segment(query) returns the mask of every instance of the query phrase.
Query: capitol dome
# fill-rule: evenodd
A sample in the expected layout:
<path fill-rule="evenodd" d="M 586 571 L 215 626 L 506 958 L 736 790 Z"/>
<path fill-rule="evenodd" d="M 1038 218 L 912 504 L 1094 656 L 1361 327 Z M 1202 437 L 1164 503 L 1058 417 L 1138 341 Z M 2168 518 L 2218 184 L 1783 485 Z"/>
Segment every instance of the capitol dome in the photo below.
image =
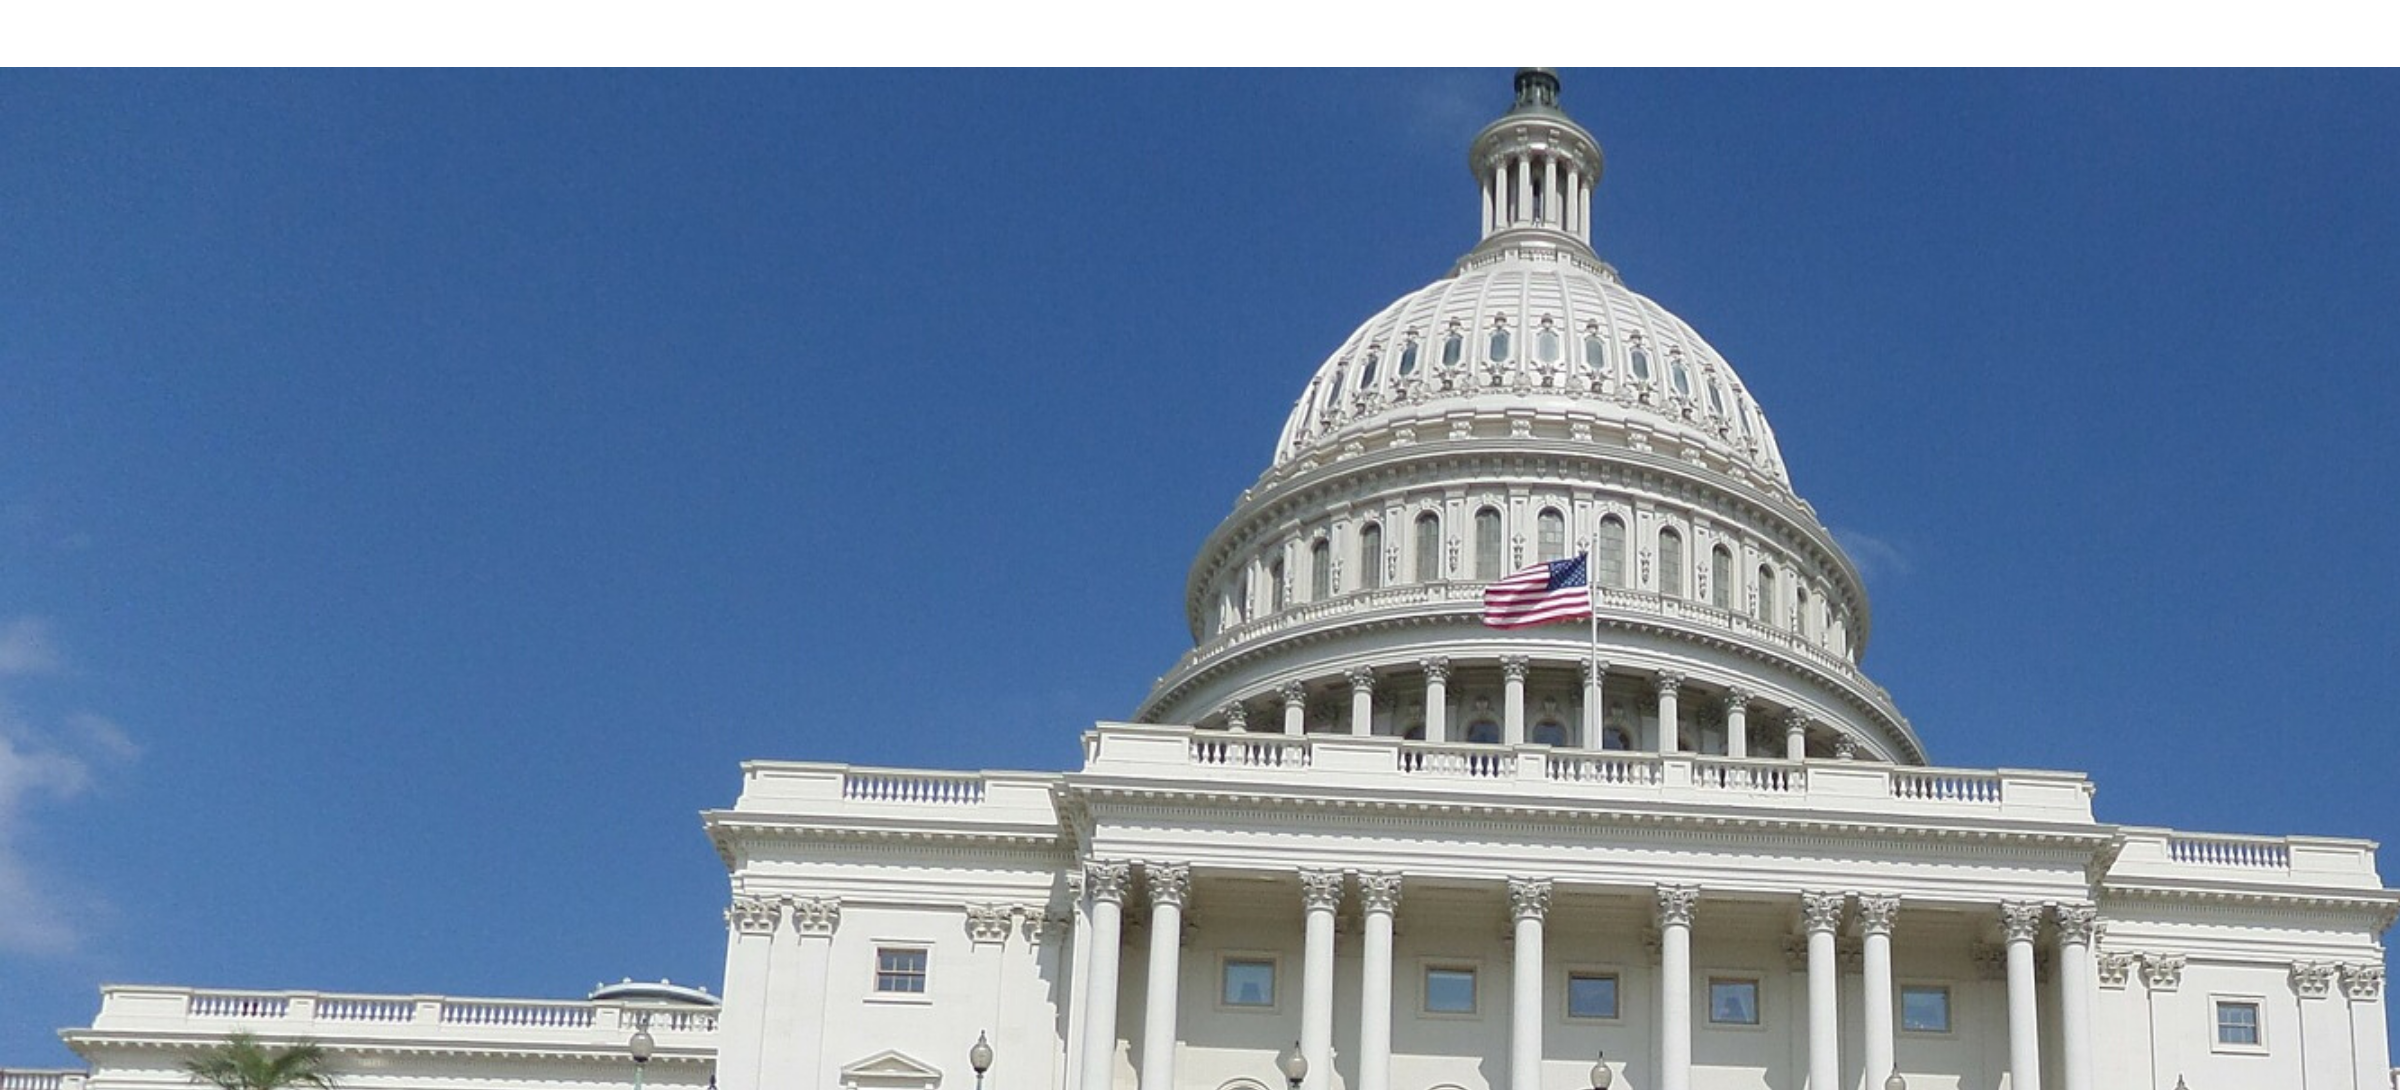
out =
<path fill-rule="evenodd" d="M 1513 105 L 1472 140 L 1467 163 L 1478 187 L 1479 242 L 1442 277 L 1371 315 L 1315 368 L 1284 424 L 1267 469 L 1205 543 L 1187 581 L 1186 611 L 1196 646 L 1156 683 L 1136 718 L 1239 731 L 1344 732 L 1467 746 L 1529 744 L 1736 756 L 1843 757 L 1924 763 L 1922 747 L 1888 695 L 1860 672 L 1871 612 L 1856 568 L 1793 486 L 1768 421 L 1732 366 L 1688 324 L 1625 284 L 1591 246 L 1593 194 L 1604 165 L 1598 142 L 1560 108 L 1557 76 L 1532 68 L 1517 73 Z M 1527 564 L 1581 555 L 1590 561 L 1595 621 L 1512 630 L 1486 628 L 1479 617 L 1484 587 Z"/>

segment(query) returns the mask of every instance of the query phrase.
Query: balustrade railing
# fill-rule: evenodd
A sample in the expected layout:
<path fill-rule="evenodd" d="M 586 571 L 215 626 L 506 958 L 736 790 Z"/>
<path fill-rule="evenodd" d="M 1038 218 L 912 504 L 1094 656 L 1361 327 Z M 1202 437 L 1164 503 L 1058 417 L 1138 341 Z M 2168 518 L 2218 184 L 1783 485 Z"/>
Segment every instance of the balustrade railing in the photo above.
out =
<path fill-rule="evenodd" d="M 1953 802 L 1996 805 L 2003 802 L 2003 780 L 1999 774 L 1951 770 L 1921 771 L 1896 769 L 1892 775 L 1891 792 L 1893 798 L 1914 801 Z"/>
<path fill-rule="evenodd" d="M 1658 756 L 1608 752 L 1554 752 L 1545 755 L 1545 777 L 1554 782 L 1654 787 L 1661 782 L 1661 762 Z"/>
<path fill-rule="evenodd" d="M 670 1009 L 650 1012 L 647 1020 L 643 1023 L 650 1028 L 674 1032 L 712 1032 L 717 1028 L 718 1016 L 714 1010 L 691 1010 Z"/>
<path fill-rule="evenodd" d="M 58 1070 L 36 1071 L 0 1071 L 0 1090 L 62 1090 L 67 1084 L 70 1073 Z"/>
<path fill-rule="evenodd" d="M 1804 768 L 1796 763 L 1770 763 L 1745 759 L 1719 759 L 1699 758 L 1694 761 L 1692 773 L 1695 786 L 1707 789 L 1773 794 L 1804 793 L 1807 787 Z"/>
<path fill-rule="evenodd" d="M 219 993 L 195 992 L 190 997 L 187 1007 L 190 1016 L 259 1019 L 280 1019 L 286 1016 L 290 1001 L 288 996 L 267 996 L 239 993 Z"/>
<path fill-rule="evenodd" d="M 1305 740 L 1269 735 L 1248 736 L 1212 734 L 1193 738 L 1191 745 L 1191 759 L 1195 765 L 1249 768 L 1279 768 L 1302 769 L 1309 767 L 1309 748 Z"/>
<path fill-rule="evenodd" d="M 1400 772 L 1411 774 L 1471 778 L 1503 778 L 1513 774 L 1514 758 L 1511 750 L 1499 747 L 1432 743 L 1403 743 L 1398 755 Z"/>
<path fill-rule="evenodd" d="M 2279 839 L 2226 836 L 2173 835 L 2168 838 L 2168 856 L 2173 862 L 2209 866 L 2272 869 L 2288 869 L 2292 860 L 2288 843 Z"/>
<path fill-rule="evenodd" d="M 413 1000 L 397 998 L 349 997 L 330 996 L 317 999 L 315 1010 L 317 1019 L 327 1021 L 404 1022 L 414 1021 L 416 1006 Z"/>
<path fill-rule="evenodd" d="M 447 1001 L 441 1004 L 440 1021 L 445 1024 L 523 1027 L 581 1028 L 592 1026 L 595 1010 L 591 1005 L 534 1003 L 499 1001 Z"/>
<path fill-rule="evenodd" d="M 914 772 L 881 772 L 853 770 L 843 773 L 842 798 L 859 801 L 970 805 L 983 803 L 986 785 L 980 776 Z"/>

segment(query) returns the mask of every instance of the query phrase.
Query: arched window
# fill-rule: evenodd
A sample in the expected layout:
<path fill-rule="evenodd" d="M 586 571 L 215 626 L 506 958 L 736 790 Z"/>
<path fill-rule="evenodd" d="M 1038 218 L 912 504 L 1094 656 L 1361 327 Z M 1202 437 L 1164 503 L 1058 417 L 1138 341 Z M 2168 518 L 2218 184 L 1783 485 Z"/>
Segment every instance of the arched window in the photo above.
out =
<path fill-rule="evenodd" d="M 1361 589 L 1372 590 L 1382 587 L 1383 549 L 1379 523 L 1368 522 L 1361 528 L 1359 540 L 1359 585 Z"/>
<path fill-rule="evenodd" d="M 1587 333 L 1582 342 L 1584 363 L 1587 368 L 1596 374 L 1606 375 L 1610 369 L 1606 349 L 1606 341 L 1596 333 Z"/>
<path fill-rule="evenodd" d="M 1626 585 L 1626 525 L 1614 515 L 1603 516 L 1599 526 L 1594 549 L 1594 561 L 1598 568 L 1598 577 L 1602 586 L 1621 588 Z"/>
<path fill-rule="evenodd" d="M 1418 517 L 1415 524 L 1415 568 L 1417 581 L 1428 583 L 1440 580 L 1441 560 L 1440 524 L 1438 515 L 1432 512 L 1425 512 Z"/>
<path fill-rule="evenodd" d="M 1456 367 L 1463 357 L 1464 338 L 1461 332 L 1454 328 L 1445 337 L 1442 352 L 1441 360 L 1443 367 Z"/>
<path fill-rule="evenodd" d="M 1684 595 L 1685 576 L 1683 542 L 1678 532 L 1670 527 L 1660 530 L 1658 539 L 1659 589 L 1662 594 L 1679 597 Z"/>
<path fill-rule="evenodd" d="M 1678 355 L 1670 357 L 1670 370 L 1673 389 L 1679 395 L 1688 397 L 1692 392 L 1687 369 L 1682 357 Z"/>
<path fill-rule="evenodd" d="M 1757 587 L 1756 617 L 1759 621 L 1770 624 L 1777 624 L 1777 591 L 1775 574 L 1771 566 L 1761 565 L 1757 572 Z"/>
<path fill-rule="evenodd" d="M 1312 600 L 1323 600 L 1331 596 L 1333 591 L 1331 579 L 1331 549 L 1329 540 L 1320 537 L 1311 546 L 1311 590 Z"/>
<path fill-rule="evenodd" d="M 1502 734 L 1499 724 L 1489 720 L 1478 720 L 1469 726 L 1466 735 L 1466 742 L 1477 744 L 1499 744 L 1502 740 Z"/>
<path fill-rule="evenodd" d="M 1719 544 L 1712 549 L 1710 568 L 1710 598 L 1713 605 L 1721 609 L 1731 609 L 1732 581 L 1731 571 L 1732 559 L 1730 550 Z"/>
<path fill-rule="evenodd" d="M 1381 353 L 1380 344 L 1369 348 L 1358 378 L 1358 390 L 1363 392 L 1371 388 L 1375 381 L 1379 368 Z"/>
<path fill-rule="evenodd" d="M 1501 515 L 1494 507 L 1484 507 L 1477 512 L 1474 519 L 1475 543 L 1474 572 L 1477 580 L 1497 580 L 1502 574 L 1501 552 L 1502 542 Z"/>
<path fill-rule="evenodd" d="M 1652 374 L 1648 352 L 1643 346 L 1637 343 L 1630 349 L 1629 359 L 1635 378 L 1645 382 L 1651 380 Z"/>
<path fill-rule="evenodd" d="M 1538 516 L 1538 559 L 1545 561 L 1563 559 L 1566 545 L 1565 520 L 1563 514 L 1553 508 L 1544 508 Z"/>
<path fill-rule="evenodd" d="M 1402 376 L 1412 375 L 1417 369 L 1419 353 L 1419 345 L 1415 333 L 1410 333 L 1405 341 L 1398 364 L 1397 373 Z"/>
<path fill-rule="evenodd" d="M 1810 596 L 1804 587 L 1795 587 L 1795 606 L 1794 627 L 1804 639 L 1812 636 L 1812 626 L 1810 612 Z"/>
<path fill-rule="evenodd" d="M 1245 566 L 1240 576 L 1236 598 L 1238 620 L 1245 621 L 1252 615 L 1253 603 L 1253 578 L 1251 569 Z"/>
<path fill-rule="evenodd" d="M 1510 333 L 1505 324 L 1499 324 L 1494 327 L 1488 338 L 1488 358 L 1493 362 L 1504 363 L 1511 359 L 1512 341 Z"/>
<path fill-rule="evenodd" d="M 1546 323 L 1536 332 L 1535 349 L 1535 357 L 1538 362 L 1544 364 L 1556 364 L 1563 356 L 1563 342 L 1557 331 Z"/>
<path fill-rule="evenodd" d="M 1708 384 L 1708 394 L 1712 412 L 1716 415 L 1721 416 L 1725 415 L 1725 403 L 1720 385 L 1713 378 Z"/>
<path fill-rule="evenodd" d="M 1566 728 L 1558 722 L 1545 720 L 1534 725 L 1529 735 L 1529 740 L 1534 744 L 1553 746 L 1565 746 L 1569 744 Z"/>
<path fill-rule="evenodd" d="M 1268 570 L 1270 585 L 1271 610 L 1279 611 L 1286 607 L 1286 587 L 1283 561 L 1279 558 L 1270 563 Z"/>

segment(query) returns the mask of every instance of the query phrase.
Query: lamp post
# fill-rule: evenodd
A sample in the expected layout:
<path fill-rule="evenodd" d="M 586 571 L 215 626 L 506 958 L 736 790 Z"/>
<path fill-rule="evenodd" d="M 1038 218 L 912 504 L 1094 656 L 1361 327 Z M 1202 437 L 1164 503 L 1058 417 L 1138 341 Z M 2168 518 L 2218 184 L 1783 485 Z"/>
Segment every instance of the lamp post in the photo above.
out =
<path fill-rule="evenodd" d="M 1296 1040 L 1291 1048 L 1283 1052 L 1278 1058 L 1278 1067 L 1285 1078 L 1290 1090 L 1298 1090 L 1308 1072 L 1308 1063 L 1300 1048 L 1299 1044 Z"/>
<path fill-rule="evenodd" d="M 628 1041 L 628 1052 L 635 1065 L 634 1084 L 635 1090 L 643 1090 L 646 1063 L 651 1059 L 655 1052 L 655 1041 L 647 1029 L 645 1019 Z"/>
<path fill-rule="evenodd" d="M 975 1074 L 977 1090 L 982 1090 L 985 1075 L 993 1063 L 995 1053 L 988 1040 L 988 1032 L 979 1031 L 978 1039 L 969 1051 L 970 1064 Z"/>
<path fill-rule="evenodd" d="M 1604 1051 L 1597 1054 L 1596 1061 L 1590 1073 L 1591 1090 L 1609 1090 L 1613 1083 L 1613 1070 L 1606 1064 Z"/>

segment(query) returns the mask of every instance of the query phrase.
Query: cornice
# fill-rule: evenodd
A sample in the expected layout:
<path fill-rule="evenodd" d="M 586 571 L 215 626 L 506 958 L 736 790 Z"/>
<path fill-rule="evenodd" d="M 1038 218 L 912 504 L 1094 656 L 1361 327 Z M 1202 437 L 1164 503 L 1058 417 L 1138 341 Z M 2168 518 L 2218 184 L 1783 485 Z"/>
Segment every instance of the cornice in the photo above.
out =
<path fill-rule="evenodd" d="M 309 1038 L 343 1055 L 455 1057 L 555 1062 L 560 1061 L 621 1066 L 625 1061 L 624 1046 L 619 1041 L 586 1045 L 415 1039 L 393 1040 L 319 1035 Z M 181 1032 L 157 1031 L 151 1032 L 75 1030 L 60 1034 L 69 1047 L 89 1059 L 85 1047 L 169 1051 L 186 1051 L 222 1043 L 223 1033 L 206 1031 Z M 677 1036 L 706 1038 L 706 1044 L 695 1045 L 686 1040 L 660 1041 L 651 1063 L 705 1068 L 715 1063 L 716 1053 L 713 1033 L 694 1033 Z M 305 1035 L 264 1033 L 258 1037 L 267 1042 L 296 1040 Z"/>
<path fill-rule="evenodd" d="M 2301 909 L 2344 915 L 2354 914 L 2374 922 L 2371 930 L 2380 933 L 2400 918 L 2400 891 L 2317 888 L 2282 888 L 2252 883 L 2226 882 L 2199 883 L 2125 882 L 2106 880 L 2099 886 L 2103 899 L 2150 903 L 2221 906 L 2254 911 L 2286 911 Z"/>
<path fill-rule="evenodd" d="M 1045 855 L 1056 854 L 1064 842 L 1061 829 L 1055 825 L 1036 827 L 1015 823 L 1008 827 L 979 827 L 968 824 L 833 824 L 818 815 L 781 816 L 716 812 L 709 813 L 707 827 L 712 843 L 730 871 L 738 865 L 738 847 L 805 843 L 870 844 L 880 851 L 903 845 L 949 850 L 1014 851 Z"/>

